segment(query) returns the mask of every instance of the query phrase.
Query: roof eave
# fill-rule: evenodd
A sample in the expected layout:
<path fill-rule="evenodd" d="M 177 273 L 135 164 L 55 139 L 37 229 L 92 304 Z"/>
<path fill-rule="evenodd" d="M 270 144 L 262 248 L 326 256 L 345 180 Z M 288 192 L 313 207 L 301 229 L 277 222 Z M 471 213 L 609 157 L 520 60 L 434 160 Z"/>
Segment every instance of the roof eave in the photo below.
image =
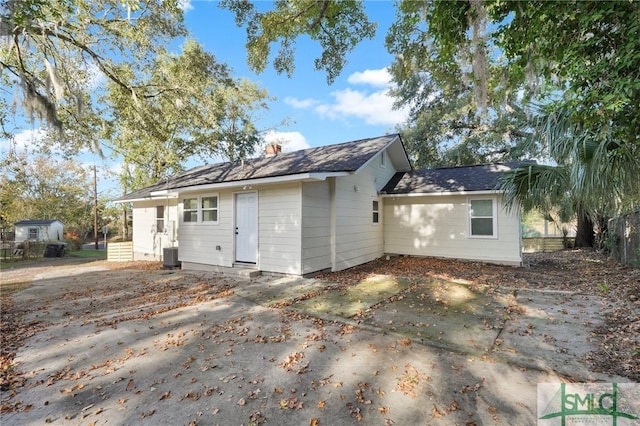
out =
<path fill-rule="evenodd" d="M 285 183 L 297 181 L 323 181 L 331 177 L 349 176 L 352 172 L 324 172 L 322 173 L 305 173 L 281 176 L 240 180 L 236 181 L 214 183 L 189 186 L 168 190 L 168 194 L 175 196 L 179 194 L 231 188 L 258 185 Z M 152 197 L 159 193 L 157 192 L 151 192 Z"/>
<path fill-rule="evenodd" d="M 430 192 L 426 193 L 422 192 L 396 193 L 379 193 L 380 197 L 385 198 L 393 198 L 416 197 L 439 196 L 471 195 L 496 195 L 505 192 L 501 190 L 481 190 L 479 191 L 450 191 Z"/>
<path fill-rule="evenodd" d="M 146 197 L 142 197 L 127 199 L 119 199 L 113 200 L 113 203 L 120 204 L 125 203 L 145 201 L 163 200 L 166 199 L 176 198 L 176 195 L 172 194 L 165 190 L 158 194 L 154 193 L 150 196 Z"/>

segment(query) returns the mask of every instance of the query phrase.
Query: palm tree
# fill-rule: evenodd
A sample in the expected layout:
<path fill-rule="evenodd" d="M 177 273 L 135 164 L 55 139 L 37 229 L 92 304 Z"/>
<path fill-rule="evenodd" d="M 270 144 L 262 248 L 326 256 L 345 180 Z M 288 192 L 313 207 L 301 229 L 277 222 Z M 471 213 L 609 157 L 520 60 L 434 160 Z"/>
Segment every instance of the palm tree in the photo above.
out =
<path fill-rule="evenodd" d="M 500 187 L 505 193 L 505 200 L 509 210 L 521 205 L 525 211 L 536 208 L 546 214 L 563 211 L 572 210 L 577 220 L 576 247 L 592 247 L 595 241 L 594 224 L 598 224 L 599 232 L 605 235 L 607 219 L 640 204 L 640 144 L 614 141 L 607 129 L 588 129 L 573 122 L 571 112 L 565 108 L 541 115 L 534 126 L 536 130 L 528 143 L 538 143 L 542 145 L 552 165 L 526 164 L 504 175 L 500 181 Z"/>

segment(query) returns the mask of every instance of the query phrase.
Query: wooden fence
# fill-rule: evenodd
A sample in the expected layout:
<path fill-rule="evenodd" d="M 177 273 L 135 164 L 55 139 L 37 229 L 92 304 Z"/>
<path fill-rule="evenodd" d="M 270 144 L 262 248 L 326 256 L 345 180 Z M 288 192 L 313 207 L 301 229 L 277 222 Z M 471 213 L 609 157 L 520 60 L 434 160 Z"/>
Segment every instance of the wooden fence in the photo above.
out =
<path fill-rule="evenodd" d="M 565 248 L 563 243 L 564 237 L 535 237 L 531 238 L 523 238 L 523 253 L 548 252 L 558 251 Z M 568 238 L 569 242 L 573 244 L 573 238 Z"/>
<path fill-rule="evenodd" d="M 107 248 L 107 261 L 133 261 L 133 242 L 129 241 L 129 242 L 108 243 Z"/>
<path fill-rule="evenodd" d="M 608 227 L 609 236 L 605 242 L 605 246 L 609 250 L 611 255 L 621 262 L 626 264 L 630 264 L 636 267 L 640 267 L 640 210 L 621 216 L 609 220 Z"/>

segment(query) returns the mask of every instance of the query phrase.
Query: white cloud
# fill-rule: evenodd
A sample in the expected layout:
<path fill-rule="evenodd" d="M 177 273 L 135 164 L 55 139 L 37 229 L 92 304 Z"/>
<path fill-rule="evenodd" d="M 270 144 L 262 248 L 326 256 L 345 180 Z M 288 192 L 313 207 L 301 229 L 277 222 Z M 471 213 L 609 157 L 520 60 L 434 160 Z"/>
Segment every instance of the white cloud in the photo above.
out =
<path fill-rule="evenodd" d="M 368 69 L 362 72 L 356 72 L 350 75 L 347 81 L 352 84 L 362 84 L 369 85 L 375 87 L 387 88 L 391 85 L 392 79 L 390 74 L 386 68 L 382 68 L 384 69 L 370 70 Z"/>
<path fill-rule="evenodd" d="M 299 109 L 305 109 L 313 106 L 319 103 L 319 101 L 311 98 L 301 99 L 297 99 L 293 97 L 286 97 L 284 100 L 285 104 L 287 104 Z"/>
<path fill-rule="evenodd" d="M 91 62 L 92 63 L 87 63 L 86 69 L 87 67 L 88 82 L 89 88 L 94 90 L 99 88 L 99 87 L 103 86 L 107 79 L 106 75 L 103 73 L 95 63 Z"/>
<path fill-rule="evenodd" d="M 43 139 L 46 135 L 46 133 L 43 129 L 37 128 L 39 129 L 32 129 L 24 130 L 16 134 L 10 139 L 0 139 L 0 146 L 3 152 L 7 152 L 14 150 L 19 152 L 26 151 L 29 146 L 33 146 Z"/>
<path fill-rule="evenodd" d="M 322 102 L 313 98 L 299 99 L 292 97 L 285 98 L 285 103 L 297 108 L 303 109 L 313 107 L 315 112 L 323 117 L 335 120 L 344 120 L 359 119 L 370 125 L 394 126 L 403 122 L 408 118 L 408 108 L 397 110 L 393 109 L 394 99 L 387 92 L 393 85 L 391 76 L 386 68 L 375 70 L 367 70 L 351 74 L 347 80 L 351 85 L 370 86 L 356 89 L 348 88 L 331 92 L 333 100 L 329 102 Z"/>
<path fill-rule="evenodd" d="M 179 0 L 178 3 L 178 7 L 185 13 L 191 10 L 193 10 L 194 6 L 192 4 L 191 0 Z"/>
<path fill-rule="evenodd" d="M 270 131 L 264 134 L 264 139 L 267 143 L 271 143 L 276 142 L 281 144 L 284 152 L 291 152 L 299 150 L 306 149 L 310 147 L 306 139 L 301 133 L 296 131 L 290 132 L 284 132 Z"/>
<path fill-rule="evenodd" d="M 330 104 L 323 104 L 316 107 L 316 112 L 323 116 L 336 120 L 354 118 L 362 119 L 366 124 L 373 125 L 388 125 L 392 126 L 404 122 L 408 116 L 408 109 L 393 110 L 394 99 L 388 95 L 386 90 L 382 90 L 370 92 L 348 89 L 336 91 L 331 93 L 335 101 Z"/>

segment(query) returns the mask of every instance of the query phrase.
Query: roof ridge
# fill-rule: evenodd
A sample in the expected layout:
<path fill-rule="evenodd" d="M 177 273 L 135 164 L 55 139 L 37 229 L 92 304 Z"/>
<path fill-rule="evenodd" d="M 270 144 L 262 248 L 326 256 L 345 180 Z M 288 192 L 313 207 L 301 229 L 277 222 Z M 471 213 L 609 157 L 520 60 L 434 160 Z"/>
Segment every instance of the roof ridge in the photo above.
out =
<path fill-rule="evenodd" d="M 418 169 L 415 171 L 430 171 L 439 170 L 454 169 L 467 168 L 487 166 L 498 165 L 522 164 L 531 163 L 535 163 L 535 160 L 515 160 L 513 161 L 504 161 L 496 162 L 484 163 L 469 165 L 447 166 L 438 167 L 430 168 L 424 168 Z"/>
<path fill-rule="evenodd" d="M 223 161 L 215 163 L 204 164 L 197 166 L 175 175 L 174 176 L 179 176 L 196 169 L 202 168 L 206 168 L 214 166 L 219 166 L 225 164 L 231 164 L 235 165 L 240 164 L 244 161 L 245 165 L 269 158 L 287 156 L 309 152 L 327 149 L 344 145 L 361 143 L 370 140 L 378 139 L 391 136 L 396 137 L 400 136 L 399 133 L 390 133 L 388 134 L 358 139 L 345 142 L 332 143 L 332 144 L 310 147 L 288 152 L 280 152 L 277 154 L 270 157 L 263 155 L 246 159 L 242 159 L 231 161 Z"/>

